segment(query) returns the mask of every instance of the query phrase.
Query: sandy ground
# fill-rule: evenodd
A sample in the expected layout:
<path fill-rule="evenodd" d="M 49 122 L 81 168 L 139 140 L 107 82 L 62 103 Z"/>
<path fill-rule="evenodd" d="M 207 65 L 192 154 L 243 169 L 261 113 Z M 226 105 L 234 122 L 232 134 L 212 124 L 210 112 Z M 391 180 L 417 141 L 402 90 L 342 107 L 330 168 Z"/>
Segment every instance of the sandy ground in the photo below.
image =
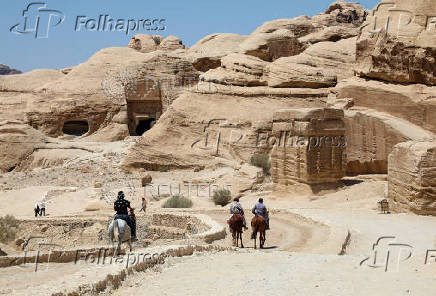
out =
<path fill-rule="evenodd" d="M 304 185 L 278 189 L 270 184 L 262 184 L 259 190 L 245 190 L 240 200 L 247 214 L 247 223 L 251 220 L 251 208 L 259 197 L 263 197 L 270 211 L 271 231 L 267 232 L 266 250 L 254 250 L 250 237 L 251 229 L 245 232 L 243 239 L 245 248 L 234 251 L 169 259 L 167 263 L 151 271 L 135 275 L 127 279 L 120 288 L 110 295 L 242 295 L 266 295 L 434 295 L 436 291 L 432 284 L 436 278 L 436 263 L 433 257 L 425 265 L 426 251 L 436 249 L 436 217 L 429 217 L 395 213 L 388 215 L 379 214 L 376 202 L 384 198 L 387 184 L 383 176 L 361 176 L 347 180 L 342 187 L 314 191 Z M 17 187 L 0 193 L 0 212 L 13 214 L 20 218 L 32 219 L 34 203 L 44 198 L 47 202 L 48 217 L 36 218 L 42 222 L 57 218 L 80 219 L 86 217 L 107 217 L 113 214 L 111 206 L 100 199 L 101 191 L 93 186 L 63 186 L 59 183 L 48 186 L 31 185 L 29 181 L 29 187 Z M 94 281 L 112 272 L 119 271 L 122 266 L 95 266 L 68 263 L 44 265 L 35 274 L 33 265 L 0 269 L 0 295 L 50 295 L 66 287 L 73 288 L 85 283 Z M 239 188 L 249 187 L 256 172 L 247 168 L 245 181 L 235 170 L 226 167 L 211 171 L 205 171 L 198 175 L 181 171 L 172 173 L 156 172 L 153 178 L 157 184 L 186 184 L 186 181 L 203 182 L 218 180 L 226 182 L 224 175 L 240 177 Z M 183 211 L 208 215 L 224 226 L 229 216 L 227 207 L 215 206 L 204 192 L 201 196 L 191 195 L 195 207 Z M 135 207 L 139 206 L 140 197 L 144 194 L 143 189 L 115 180 L 108 186 L 113 194 L 120 189 L 127 192 Z M 390 236 L 376 247 L 381 259 L 390 249 L 392 258 L 386 271 L 383 260 L 371 263 L 374 255 L 373 244 L 382 236 Z M 159 212 L 166 197 L 147 196 L 149 212 Z M 225 239 L 212 243 L 217 245 L 231 246 L 231 236 L 227 235 Z M 84 211 L 88 206 L 98 202 L 97 211 Z M 405 253 L 411 250 L 411 258 L 406 259 Z M 168 246 L 172 242 L 162 242 Z"/>
<path fill-rule="evenodd" d="M 386 273 L 381 270 L 359 267 L 359 257 L 353 256 L 319 255 L 283 252 L 243 251 L 236 254 L 232 253 L 225 253 L 175 260 L 160 272 L 132 278 L 126 282 L 120 290 L 112 294 L 117 296 L 128 295 L 253 295 L 318 295 L 322 296 L 349 295 L 435 295 L 436 289 L 433 284 L 436 278 L 435 274 L 436 268 L 428 268 L 418 272 L 413 269 L 395 273 Z"/>

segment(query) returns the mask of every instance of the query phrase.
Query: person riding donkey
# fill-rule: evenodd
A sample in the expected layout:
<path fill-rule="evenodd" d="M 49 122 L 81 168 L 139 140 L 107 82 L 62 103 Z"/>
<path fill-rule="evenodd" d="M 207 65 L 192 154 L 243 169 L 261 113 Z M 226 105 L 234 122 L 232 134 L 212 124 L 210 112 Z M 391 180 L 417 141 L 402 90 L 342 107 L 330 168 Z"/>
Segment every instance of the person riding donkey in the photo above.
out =
<path fill-rule="evenodd" d="M 269 230 L 270 229 L 269 224 L 269 218 L 268 211 L 266 207 L 263 203 L 263 198 L 259 198 L 258 203 L 256 203 L 252 210 L 252 213 L 257 216 L 261 216 L 265 219 L 267 224 L 267 228 L 265 229 Z"/>
<path fill-rule="evenodd" d="M 243 220 L 243 227 L 246 229 L 248 229 L 246 225 L 246 223 L 245 214 L 242 206 L 239 202 L 239 198 L 234 198 L 232 203 L 230 205 L 230 214 L 233 215 L 238 214 L 236 215 L 241 215 Z"/>
<path fill-rule="evenodd" d="M 128 210 L 129 208 L 132 214 L 133 212 L 133 208 L 131 208 L 130 203 L 127 199 L 126 201 L 123 191 L 119 191 L 117 199 L 114 203 L 114 209 L 116 212 L 114 219 L 121 219 L 127 222 L 127 223 L 131 229 L 131 232 L 132 240 L 136 240 L 136 222 L 134 218 L 134 215 L 133 217 L 128 214 Z"/>

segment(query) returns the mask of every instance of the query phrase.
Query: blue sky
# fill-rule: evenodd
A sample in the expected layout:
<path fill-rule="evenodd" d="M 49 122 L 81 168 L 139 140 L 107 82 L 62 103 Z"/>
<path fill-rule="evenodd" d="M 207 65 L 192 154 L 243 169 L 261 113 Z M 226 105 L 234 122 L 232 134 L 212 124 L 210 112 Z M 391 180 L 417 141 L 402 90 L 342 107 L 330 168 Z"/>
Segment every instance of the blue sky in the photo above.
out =
<path fill-rule="evenodd" d="M 228 33 L 249 34 L 264 22 L 281 18 L 291 18 L 303 14 L 311 16 L 323 11 L 334 1 L 320 0 L 308 0 L 304 1 L 278 0 L 261 1 L 255 0 L 222 0 L 218 1 L 206 0 L 201 1 L 193 0 L 168 0 L 164 1 L 134 0 L 76 0 L 72 1 L 62 0 L 7 1 L 2 0 L 3 5 L 0 11 L 0 63 L 24 71 L 40 68 L 61 68 L 76 65 L 85 61 L 97 51 L 105 47 L 120 46 L 125 46 L 135 33 L 144 33 L 159 34 L 164 36 L 175 35 L 181 38 L 186 45 L 190 46 L 206 35 L 214 33 Z M 78 16 L 84 16 L 80 20 L 98 19 L 100 15 L 109 15 L 114 19 L 138 20 L 145 19 L 165 19 L 164 24 L 167 28 L 163 31 L 147 31 L 143 29 L 129 34 L 122 32 L 75 30 L 76 21 Z M 21 32 L 24 18 L 22 14 L 27 5 L 33 2 L 45 2 L 46 8 L 41 4 L 35 5 L 35 11 L 40 8 L 60 11 L 66 17 L 58 26 L 53 26 L 60 18 L 53 16 L 47 38 L 35 38 L 35 33 L 23 34 L 15 34 L 10 32 L 10 28 L 16 24 L 20 24 Z M 372 9 L 380 0 L 363 0 L 359 2 L 367 9 Z M 40 29 L 44 27 L 41 23 L 47 23 L 49 12 L 40 12 Z M 34 21 L 36 13 L 28 18 Z M 93 25 L 91 20 L 88 25 Z"/>

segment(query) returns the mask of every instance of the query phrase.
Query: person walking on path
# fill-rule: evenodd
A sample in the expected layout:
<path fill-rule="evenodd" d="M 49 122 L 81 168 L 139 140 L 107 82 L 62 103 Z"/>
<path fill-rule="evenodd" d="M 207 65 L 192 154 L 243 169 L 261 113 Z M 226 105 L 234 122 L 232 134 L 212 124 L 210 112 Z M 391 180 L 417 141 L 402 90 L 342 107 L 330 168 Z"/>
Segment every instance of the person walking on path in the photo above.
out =
<path fill-rule="evenodd" d="M 39 204 L 37 203 L 35 203 L 34 208 L 35 216 L 36 218 L 39 214 L 40 210 Z"/>
<path fill-rule="evenodd" d="M 40 216 L 44 215 L 45 217 L 46 213 L 46 204 L 44 200 L 43 199 L 40 203 Z"/>

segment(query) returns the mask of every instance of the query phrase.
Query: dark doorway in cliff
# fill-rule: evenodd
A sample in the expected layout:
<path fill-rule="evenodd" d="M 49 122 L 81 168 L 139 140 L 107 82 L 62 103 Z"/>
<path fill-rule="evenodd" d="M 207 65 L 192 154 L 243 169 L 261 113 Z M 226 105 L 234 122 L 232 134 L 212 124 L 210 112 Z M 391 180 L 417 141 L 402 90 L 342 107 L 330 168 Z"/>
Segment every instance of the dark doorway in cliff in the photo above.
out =
<path fill-rule="evenodd" d="M 155 123 L 155 119 L 153 118 L 148 118 L 150 119 L 143 120 L 139 120 L 138 124 L 136 128 L 135 132 L 137 136 L 141 136 L 147 131 L 152 128 Z"/>
<path fill-rule="evenodd" d="M 84 135 L 85 134 L 89 131 L 89 126 L 87 121 L 85 120 L 77 120 L 75 121 L 68 121 L 64 123 L 62 130 L 63 133 L 67 135 L 80 136 Z"/>

